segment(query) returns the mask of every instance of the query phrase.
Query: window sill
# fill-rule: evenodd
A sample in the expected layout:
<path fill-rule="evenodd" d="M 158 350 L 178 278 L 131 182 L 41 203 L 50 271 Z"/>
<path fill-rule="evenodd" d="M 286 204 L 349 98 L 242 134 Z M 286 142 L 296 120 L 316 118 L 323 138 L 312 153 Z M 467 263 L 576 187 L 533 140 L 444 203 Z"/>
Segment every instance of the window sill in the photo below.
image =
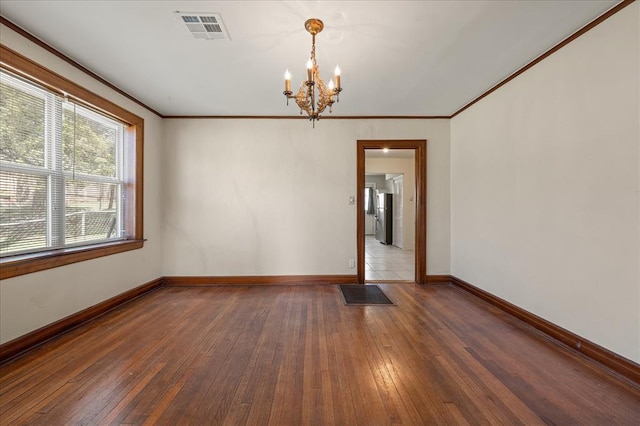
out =
<path fill-rule="evenodd" d="M 144 240 L 126 240 L 117 242 L 81 247 L 56 250 L 28 255 L 22 255 L 4 258 L 0 262 L 0 279 L 5 279 L 58 267 L 70 264 L 128 251 L 142 248 L 144 244 Z"/>

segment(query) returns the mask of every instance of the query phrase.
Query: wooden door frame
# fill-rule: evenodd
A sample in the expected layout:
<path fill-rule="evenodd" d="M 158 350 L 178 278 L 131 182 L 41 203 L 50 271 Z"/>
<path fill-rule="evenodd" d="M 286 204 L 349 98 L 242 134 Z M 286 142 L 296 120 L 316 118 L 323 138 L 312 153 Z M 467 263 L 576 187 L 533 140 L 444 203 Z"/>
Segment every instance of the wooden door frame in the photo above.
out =
<path fill-rule="evenodd" d="M 364 200 L 365 168 L 365 149 L 413 149 L 415 153 L 414 157 L 415 167 L 415 187 L 416 191 L 415 202 L 416 209 L 415 232 L 415 282 L 419 284 L 426 284 L 427 258 L 427 232 L 426 222 L 427 218 L 426 206 L 427 188 L 427 140 L 357 140 L 357 167 L 356 171 L 357 189 L 356 193 L 357 223 L 357 281 L 361 284 L 365 284 L 365 245 Z"/>

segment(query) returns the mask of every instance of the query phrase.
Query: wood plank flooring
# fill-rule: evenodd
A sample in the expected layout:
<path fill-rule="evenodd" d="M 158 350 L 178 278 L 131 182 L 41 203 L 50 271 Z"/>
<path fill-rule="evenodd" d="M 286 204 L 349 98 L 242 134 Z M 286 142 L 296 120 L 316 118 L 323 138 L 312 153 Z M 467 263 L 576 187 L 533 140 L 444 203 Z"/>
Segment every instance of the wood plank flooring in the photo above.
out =
<path fill-rule="evenodd" d="M 166 287 L 149 294 L 0 367 L 0 425 L 27 424 L 66 425 L 74 424 L 245 425 L 320 425 L 537 424 L 640 425 L 640 388 L 611 374 L 496 309 L 451 286 L 424 286 L 398 284 L 380 286 L 398 306 L 344 306 L 336 286 L 243 287 Z"/>

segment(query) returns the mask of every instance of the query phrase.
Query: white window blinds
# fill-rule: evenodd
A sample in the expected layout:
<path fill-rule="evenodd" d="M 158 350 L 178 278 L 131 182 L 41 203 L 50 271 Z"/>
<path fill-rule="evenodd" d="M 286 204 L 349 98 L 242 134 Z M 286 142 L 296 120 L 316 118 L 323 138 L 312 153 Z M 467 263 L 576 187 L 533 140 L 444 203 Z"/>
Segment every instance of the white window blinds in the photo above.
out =
<path fill-rule="evenodd" d="M 0 74 L 0 257 L 125 239 L 124 222 L 127 177 L 124 173 L 124 124 L 70 101 L 29 81 L 2 70 Z"/>

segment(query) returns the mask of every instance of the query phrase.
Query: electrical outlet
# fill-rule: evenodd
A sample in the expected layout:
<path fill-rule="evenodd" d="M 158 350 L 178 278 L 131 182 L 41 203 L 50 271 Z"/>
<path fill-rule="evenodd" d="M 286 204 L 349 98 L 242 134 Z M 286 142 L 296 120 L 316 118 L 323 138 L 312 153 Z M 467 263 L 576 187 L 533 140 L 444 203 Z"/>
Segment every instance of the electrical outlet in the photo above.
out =
<path fill-rule="evenodd" d="M 355 268 L 355 260 L 353 259 L 349 259 L 348 263 L 348 267 L 351 268 Z"/>

